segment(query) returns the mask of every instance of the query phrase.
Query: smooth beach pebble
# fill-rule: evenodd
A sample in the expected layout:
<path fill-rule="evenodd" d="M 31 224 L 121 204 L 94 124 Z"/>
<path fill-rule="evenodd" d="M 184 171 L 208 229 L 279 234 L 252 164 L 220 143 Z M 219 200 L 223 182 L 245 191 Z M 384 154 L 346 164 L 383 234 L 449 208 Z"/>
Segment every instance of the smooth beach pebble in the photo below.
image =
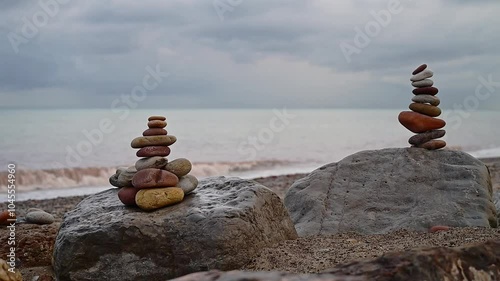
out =
<path fill-rule="evenodd" d="M 144 188 L 165 187 L 175 187 L 179 181 L 178 177 L 174 174 L 168 171 L 158 169 L 148 168 L 150 169 L 145 169 L 137 172 L 132 180 L 132 185 L 136 188 Z"/>
<path fill-rule="evenodd" d="M 428 103 L 434 106 L 438 106 L 440 103 L 440 99 L 434 96 L 430 95 L 417 95 L 412 98 L 412 101 L 419 103 Z"/>
<path fill-rule="evenodd" d="M 195 177 L 191 175 L 185 175 L 179 179 L 179 184 L 178 182 L 177 187 L 181 188 L 183 191 L 185 195 L 186 195 L 193 191 L 198 185 L 198 179 Z"/>
<path fill-rule="evenodd" d="M 433 233 L 443 231 L 447 231 L 451 228 L 448 226 L 443 226 L 440 225 L 436 226 L 432 226 L 429 230 L 430 233 Z"/>
<path fill-rule="evenodd" d="M 168 133 L 165 129 L 159 128 L 150 128 L 146 130 L 141 134 L 144 136 L 154 136 L 167 135 Z"/>
<path fill-rule="evenodd" d="M 423 144 L 431 140 L 440 138 L 444 136 L 446 132 L 445 130 L 433 130 L 429 131 L 412 136 L 409 140 L 409 143 L 416 146 Z"/>
<path fill-rule="evenodd" d="M 149 121 L 147 124 L 149 128 L 160 128 L 160 129 L 165 127 L 167 126 L 167 122 L 166 121 L 158 120 L 151 120 L 153 121 Z"/>
<path fill-rule="evenodd" d="M 140 159 L 135 163 L 135 167 L 138 171 L 149 168 L 153 168 L 160 169 L 164 167 L 168 162 L 166 158 L 158 156 L 153 156 L 155 157 L 148 157 Z"/>
<path fill-rule="evenodd" d="M 131 166 L 124 171 L 119 174 L 118 177 L 116 184 L 117 187 L 124 187 L 133 185 L 131 183 L 132 179 L 137 172 L 135 166 Z"/>
<path fill-rule="evenodd" d="M 186 175 L 191 171 L 192 167 L 192 166 L 191 162 L 187 159 L 183 158 L 179 158 L 172 161 L 168 163 L 167 164 L 164 169 L 174 174 L 179 178 Z"/>
<path fill-rule="evenodd" d="M 413 75 L 410 79 L 410 81 L 419 81 L 423 80 L 427 78 L 431 78 L 433 75 L 433 71 L 432 71 L 429 69 L 425 69 L 425 70 L 417 74 Z"/>
<path fill-rule="evenodd" d="M 431 95 L 435 95 L 439 92 L 438 88 L 432 87 L 422 87 L 424 88 L 419 88 L 413 89 L 412 93 L 416 95 L 420 95 L 424 94 Z"/>
<path fill-rule="evenodd" d="M 122 187 L 118 180 L 119 175 L 127 169 L 127 167 L 121 167 L 117 169 L 114 175 L 112 175 L 109 179 L 110 184 L 116 187 Z"/>
<path fill-rule="evenodd" d="M 443 148 L 446 146 L 446 142 L 442 140 L 431 140 L 416 147 L 427 149 L 430 150 L 435 150 Z"/>
<path fill-rule="evenodd" d="M 12 212 L 6 211 L 2 211 L 4 212 L 0 213 L 0 225 L 7 225 L 11 223 L 11 222 L 15 222 L 16 217 L 14 212 L 10 213 Z M 11 219 L 14 221 L 9 221 Z M 11 216 L 11 214 L 13 215 L 15 216 Z"/>
<path fill-rule="evenodd" d="M 412 76 L 413 75 L 417 74 L 421 72 L 427 68 L 427 65 L 425 64 L 423 64 L 421 65 L 412 72 Z"/>
<path fill-rule="evenodd" d="M 418 113 L 410 111 L 404 111 L 399 114 L 398 119 L 401 124 L 409 130 L 415 133 L 421 133 L 432 130 L 443 128 L 447 123 L 443 120 L 431 117 Z"/>
<path fill-rule="evenodd" d="M 136 206 L 135 197 L 138 191 L 140 191 L 140 189 L 133 187 L 124 187 L 120 189 L 118 193 L 119 200 L 125 205 L 130 206 Z"/>
<path fill-rule="evenodd" d="M 140 190 L 136 195 L 135 199 L 137 206 L 144 210 L 150 211 L 155 210 L 160 208 L 178 203 L 182 201 L 184 197 L 184 193 L 181 188 L 175 187 L 167 187 L 169 188 L 164 188 L 144 189 Z"/>
<path fill-rule="evenodd" d="M 148 119 L 148 121 L 157 120 L 165 121 L 166 119 L 166 117 L 162 116 L 150 116 Z"/>
<path fill-rule="evenodd" d="M 429 79 L 425 79 L 423 80 L 412 82 L 412 86 L 417 87 L 429 87 L 433 85 L 434 84 L 433 80 Z"/>
<path fill-rule="evenodd" d="M 167 146 L 146 146 L 148 147 L 144 147 L 137 151 L 136 156 L 139 157 L 151 157 L 158 156 L 165 157 L 169 155 L 171 151 L 169 147 Z"/>
<path fill-rule="evenodd" d="M 42 211 L 35 211 L 27 213 L 25 218 L 27 222 L 35 224 L 52 224 L 55 220 L 55 218 L 50 214 L 46 212 Z"/>
<path fill-rule="evenodd" d="M 435 106 L 421 103 L 411 103 L 409 107 L 412 111 L 424 114 L 428 116 L 435 117 L 439 116 L 441 113 L 441 109 Z"/>
<path fill-rule="evenodd" d="M 132 139 L 131 146 L 133 148 L 142 148 L 148 146 L 167 146 L 171 145 L 177 141 L 176 137 L 172 135 L 165 135 L 161 136 L 146 136 L 138 137 L 133 140 Z"/>

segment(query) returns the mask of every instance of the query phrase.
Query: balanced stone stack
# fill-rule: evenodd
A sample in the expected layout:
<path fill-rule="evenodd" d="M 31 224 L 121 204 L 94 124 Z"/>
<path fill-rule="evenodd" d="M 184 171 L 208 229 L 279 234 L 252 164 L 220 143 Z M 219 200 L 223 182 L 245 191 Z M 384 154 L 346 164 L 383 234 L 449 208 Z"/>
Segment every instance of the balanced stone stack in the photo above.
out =
<path fill-rule="evenodd" d="M 167 158 L 171 151 L 169 147 L 177 141 L 176 137 L 170 134 L 164 129 L 167 125 L 166 118 L 162 116 L 152 116 L 148 118 L 148 129 L 143 132 L 142 137 L 135 138 L 131 143 L 132 148 L 139 149 L 136 154 L 140 158 L 135 164 L 135 166 L 127 168 L 119 168 L 116 173 L 110 179 L 111 184 L 121 188 L 117 195 L 123 204 L 130 206 L 137 206 L 144 210 L 150 211 L 180 202 L 182 201 L 185 195 L 193 191 L 198 186 L 198 181 L 195 176 L 189 175 L 192 165 L 190 161 L 184 158 L 180 158 L 169 162 Z"/>
<path fill-rule="evenodd" d="M 423 148 L 430 150 L 434 150 L 442 148 L 446 146 L 446 142 L 442 140 L 437 140 L 445 135 L 445 130 L 440 129 L 447 125 L 444 120 L 436 118 L 442 113 L 439 107 L 440 101 L 436 96 L 438 89 L 433 86 L 434 82 L 430 79 L 433 75 L 432 71 L 428 69 L 425 63 L 413 71 L 413 75 L 410 79 L 414 87 L 413 94 L 415 95 L 412 99 L 413 103 L 408 107 L 413 111 L 404 111 L 400 113 L 398 118 L 400 123 L 409 130 L 417 134 L 409 139 L 409 143 L 413 146 Z"/>

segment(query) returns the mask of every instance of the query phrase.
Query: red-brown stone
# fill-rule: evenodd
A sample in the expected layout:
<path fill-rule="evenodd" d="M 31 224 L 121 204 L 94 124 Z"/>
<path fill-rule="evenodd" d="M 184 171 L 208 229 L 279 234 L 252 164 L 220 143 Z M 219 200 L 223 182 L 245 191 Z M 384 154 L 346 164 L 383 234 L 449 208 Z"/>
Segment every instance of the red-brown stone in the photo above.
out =
<path fill-rule="evenodd" d="M 413 75 L 417 74 L 421 72 L 427 68 L 427 65 L 425 64 L 423 64 L 421 65 L 412 72 L 412 76 Z"/>
<path fill-rule="evenodd" d="M 147 122 L 149 123 L 147 124 L 149 128 L 163 128 L 167 126 L 167 122 L 166 121 L 158 120 L 152 120 Z"/>
<path fill-rule="evenodd" d="M 442 148 L 446 146 L 446 142 L 442 140 L 432 140 L 418 146 L 418 147 L 423 148 L 430 150 L 436 150 Z"/>
<path fill-rule="evenodd" d="M 15 216 L 11 217 L 9 211 L 2 211 L 4 212 L 0 213 L 0 225 L 6 225 L 10 224 L 9 220 L 11 219 L 15 220 L 16 218 Z"/>
<path fill-rule="evenodd" d="M 171 151 L 169 147 L 167 146 L 146 146 L 148 147 L 144 147 L 137 151 L 136 156 L 139 157 L 147 157 L 160 156 L 165 157 L 169 155 Z"/>
<path fill-rule="evenodd" d="M 133 186 L 138 189 L 146 188 L 165 187 L 175 187 L 179 181 L 178 177 L 174 174 L 165 170 L 150 168 L 141 170 L 136 173 L 133 178 L 132 181 Z"/>
<path fill-rule="evenodd" d="M 167 135 L 168 133 L 165 129 L 161 128 L 150 128 L 146 130 L 145 130 L 142 135 L 145 136 L 152 136 L 163 135 Z"/>
<path fill-rule="evenodd" d="M 135 197 L 137 193 L 140 189 L 133 187 L 124 187 L 120 189 L 118 193 L 118 196 L 120 200 L 124 205 L 131 206 L 137 206 L 135 201 Z"/>
<path fill-rule="evenodd" d="M 437 88 L 433 87 L 424 87 L 422 88 L 416 88 L 411 92 L 416 95 L 421 95 L 425 94 L 430 95 L 435 95 L 440 91 Z"/>
<path fill-rule="evenodd" d="M 409 130 L 415 133 L 420 133 L 432 130 L 443 128 L 446 124 L 444 120 L 431 117 L 418 113 L 410 111 L 404 111 L 399 114 L 398 119 L 401 124 Z"/>
<path fill-rule="evenodd" d="M 166 119 L 166 117 L 162 116 L 150 116 L 148 119 L 148 121 L 157 120 L 165 121 Z"/>
<path fill-rule="evenodd" d="M 451 228 L 449 226 L 435 225 L 437 226 L 432 226 L 429 230 L 430 233 L 433 233 L 443 231 L 447 231 Z"/>

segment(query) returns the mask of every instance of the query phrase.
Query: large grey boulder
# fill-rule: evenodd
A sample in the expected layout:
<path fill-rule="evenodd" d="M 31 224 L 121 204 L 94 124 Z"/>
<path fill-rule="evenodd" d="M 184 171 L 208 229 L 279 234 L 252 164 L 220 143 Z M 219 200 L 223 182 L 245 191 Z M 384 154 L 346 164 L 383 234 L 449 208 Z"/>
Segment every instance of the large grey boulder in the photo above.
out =
<path fill-rule="evenodd" d="M 500 280 L 500 269 L 498 261 L 500 260 L 500 240 L 492 240 L 481 244 L 455 248 L 440 247 L 387 254 L 382 257 L 371 260 L 356 261 L 346 264 L 339 265 L 322 273 L 314 274 L 297 274 L 281 272 L 244 272 L 240 271 L 224 272 L 216 271 L 196 273 L 181 277 L 171 281 L 303 281 L 369 281 L 373 280 L 382 281 L 423 280 L 433 281 L 448 280 L 493 281 Z"/>
<path fill-rule="evenodd" d="M 118 189 L 107 190 L 84 199 L 75 209 L 66 214 L 55 243 L 54 254 L 54 269 L 58 280 L 165 280 L 193 272 L 213 269 L 228 270 L 239 268 L 248 262 L 259 250 L 284 240 L 297 238 L 297 234 L 285 207 L 278 196 L 267 188 L 253 181 L 234 178 L 217 177 L 201 181 L 195 193 L 187 195 L 181 203 L 152 212 L 144 212 L 138 209 L 124 206 L 117 197 Z"/>
<path fill-rule="evenodd" d="M 493 201 L 495 205 L 497 213 L 497 215 L 499 223 L 500 225 L 500 190 L 495 190 L 493 194 Z"/>
<path fill-rule="evenodd" d="M 380 150 L 364 151 L 351 155 L 337 163 L 328 164 L 314 171 L 304 178 L 297 181 L 289 189 L 284 200 L 297 230 L 299 236 L 320 235 L 352 231 L 364 234 L 374 234 L 385 233 L 400 229 L 424 231 L 435 225 L 442 225 L 458 227 L 468 226 L 497 227 L 496 209 L 492 201 L 492 189 L 489 171 L 483 163 L 464 152 L 445 150 L 430 151 L 418 148 L 394 148 Z"/>

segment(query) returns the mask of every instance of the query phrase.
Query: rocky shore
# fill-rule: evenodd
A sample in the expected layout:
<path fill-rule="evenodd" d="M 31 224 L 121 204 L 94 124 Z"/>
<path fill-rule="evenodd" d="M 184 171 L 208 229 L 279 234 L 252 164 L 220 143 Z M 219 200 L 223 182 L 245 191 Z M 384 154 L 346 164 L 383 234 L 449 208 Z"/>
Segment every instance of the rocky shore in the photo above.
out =
<path fill-rule="evenodd" d="M 346 233 L 324 236 L 302 238 L 282 242 L 271 248 L 267 248 L 253 258 L 251 262 L 240 269 L 244 270 L 270 270 L 305 273 L 314 273 L 322 271 L 336 265 L 362 258 L 374 258 L 390 252 L 407 250 L 420 247 L 439 246 L 451 247 L 467 245 L 484 241 L 495 238 L 500 240 L 500 229 L 496 229 L 467 227 L 468 228 L 453 228 L 445 232 L 430 233 L 401 230 L 386 234 L 363 235 L 352 233 Z M 77 196 L 42 200 L 32 200 L 17 202 L 17 215 L 22 218 L 29 208 L 39 208 L 55 216 L 55 223 L 48 225 L 17 224 L 16 231 L 18 246 L 17 251 L 24 280 L 31 280 L 38 275 L 40 280 L 53 280 L 53 274 L 51 266 L 55 239 L 65 213 L 73 209 L 86 196 Z M 283 200 L 286 190 L 297 180 L 303 178 L 305 174 L 277 176 L 254 179 L 274 192 Z M 492 178 L 493 188 L 496 198 L 500 201 L 500 158 L 482 160 L 488 166 Z M 5 256 L 7 252 L 6 238 L 9 232 L 4 228 L 0 228 L 0 255 Z M 496 202 L 496 206 L 500 209 L 500 202 Z"/>

